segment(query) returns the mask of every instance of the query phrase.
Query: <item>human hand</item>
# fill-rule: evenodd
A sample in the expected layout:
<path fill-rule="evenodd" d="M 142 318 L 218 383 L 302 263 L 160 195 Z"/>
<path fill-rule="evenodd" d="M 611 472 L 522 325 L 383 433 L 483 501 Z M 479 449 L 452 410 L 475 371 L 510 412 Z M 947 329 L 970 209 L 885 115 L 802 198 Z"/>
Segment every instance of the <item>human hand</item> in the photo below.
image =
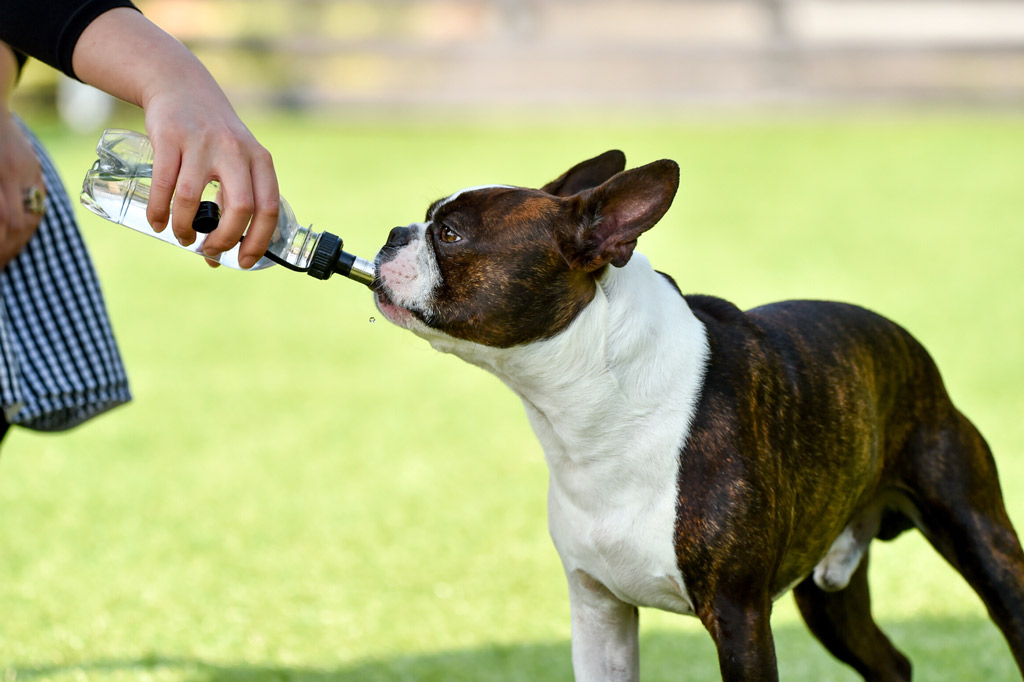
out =
<path fill-rule="evenodd" d="M 29 141 L 8 112 L 0 110 L 0 269 L 6 266 L 25 246 L 38 227 L 43 213 L 26 209 L 25 198 L 28 189 L 34 187 L 42 191 L 45 187 L 40 164 Z"/>
<path fill-rule="evenodd" d="M 244 125 L 211 75 L 189 50 L 133 9 L 115 8 L 100 15 L 83 32 L 73 52 L 74 71 L 82 80 L 120 98 L 141 106 L 145 113 L 147 133 L 154 147 L 154 169 L 146 218 L 157 231 L 164 229 L 170 219 L 172 232 L 183 244 L 191 244 L 196 237 L 191 225 L 204 189 L 211 180 L 219 180 L 222 215 L 218 227 L 205 238 L 204 251 L 213 256 L 230 249 L 245 235 L 239 250 L 239 264 L 250 268 L 264 255 L 276 228 L 279 206 L 279 189 L 271 157 Z M 126 62 L 111 53 L 109 45 L 120 45 L 119 53 L 139 56 Z"/>
<path fill-rule="evenodd" d="M 42 213 L 26 209 L 25 197 L 30 188 L 45 189 L 40 163 L 28 138 L 15 121 L 6 104 L 8 92 L 13 85 L 16 68 L 13 55 L 5 45 L 0 44 L 0 126 L 0 269 L 6 266 L 25 246 L 38 226 Z"/>
<path fill-rule="evenodd" d="M 156 230 L 162 229 L 171 218 L 173 234 L 184 244 L 191 244 L 196 237 L 191 224 L 205 187 L 212 179 L 220 182 L 217 200 L 221 207 L 219 226 L 205 238 L 203 251 L 212 256 L 232 248 L 246 234 L 239 249 L 239 263 L 244 267 L 252 267 L 265 252 L 276 228 L 279 208 L 279 190 L 271 156 L 256 140 L 235 114 L 221 91 L 210 79 L 207 89 L 191 89 L 185 98 L 179 91 L 159 92 L 144 104 L 147 132 L 154 147 L 154 168 L 147 217 Z"/>

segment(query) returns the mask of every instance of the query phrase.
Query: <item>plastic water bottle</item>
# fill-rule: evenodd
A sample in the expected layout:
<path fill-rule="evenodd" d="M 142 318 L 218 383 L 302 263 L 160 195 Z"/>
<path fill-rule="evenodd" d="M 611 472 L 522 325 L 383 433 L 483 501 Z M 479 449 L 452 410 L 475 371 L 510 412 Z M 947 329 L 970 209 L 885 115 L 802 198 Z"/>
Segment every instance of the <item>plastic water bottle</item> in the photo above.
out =
<path fill-rule="evenodd" d="M 146 216 L 152 178 L 153 150 L 148 137 L 132 130 L 108 129 L 103 134 L 96 148 L 98 159 L 85 176 L 81 198 L 82 204 L 91 211 L 108 220 L 156 238 L 190 252 L 204 256 L 203 247 L 205 236 L 216 228 L 220 218 L 220 210 L 215 198 L 220 187 L 215 182 L 210 183 L 205 190 L 192 226 L 197 233 L 197 238 L 190 246 L 183 246 L 177 240 L 169 226 L 159 233 L 152 229 Z M 278 223 L 266 254 L 249 270 L 260 270 L 276 264 L 325 280 L 335 272 L 369 286 L 373 283 L 374 272 L 372 263 L 344 251 L 341 238 L 328 232 L 317 233 L 298 223 L 290 206 L 281 197 Z M 240 270 L 237 246 L 211 259 L 229 267 Z"/>

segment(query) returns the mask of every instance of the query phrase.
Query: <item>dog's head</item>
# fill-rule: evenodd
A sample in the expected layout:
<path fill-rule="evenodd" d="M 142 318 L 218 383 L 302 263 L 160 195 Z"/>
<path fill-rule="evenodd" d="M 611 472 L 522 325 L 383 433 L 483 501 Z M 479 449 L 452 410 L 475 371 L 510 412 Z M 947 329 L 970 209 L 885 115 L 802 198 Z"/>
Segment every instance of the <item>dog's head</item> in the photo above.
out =
<path fill-rule="evenodd" d="M 391 321 L 427 338 L 448 337 L 496 347 L 509 347 L 551 337 L 564 329 L 593 298 L 597 279 L 608 266 L 623 267 L 631 258 L 638 236 L 655 224 L 667 212 L 678 187 L 678 165 L 665 159 L 626 172 L 624 154 L 614 150 L 577 165 L 539 190 L 499 185 L 468 188 L 433 203 L 423 222 L 393 229 L 376 259 L 375 299 L 380 312 Z"/>

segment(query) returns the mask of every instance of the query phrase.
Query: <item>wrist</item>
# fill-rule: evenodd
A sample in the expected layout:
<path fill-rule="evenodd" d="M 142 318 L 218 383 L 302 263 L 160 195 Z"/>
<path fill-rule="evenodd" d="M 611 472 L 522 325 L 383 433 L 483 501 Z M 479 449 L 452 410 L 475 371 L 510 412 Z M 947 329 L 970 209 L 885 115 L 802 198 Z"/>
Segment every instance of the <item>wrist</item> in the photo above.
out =
<path fill-rule="evenodd" d="M 181 51 L 176 51 L 163 57 L 159 68 L 152 69 L 150 77 L 144 79 L 138 90 L 137 101 L 133 102 L 147 111 L 153 102 L 163 96 L 167 96 L 175 100 L 185 100 L 189 99 L 199 101 L 213 97 L 226 99 L 218 84 L 202 63 L 186 48 L 181 47 Z"/>

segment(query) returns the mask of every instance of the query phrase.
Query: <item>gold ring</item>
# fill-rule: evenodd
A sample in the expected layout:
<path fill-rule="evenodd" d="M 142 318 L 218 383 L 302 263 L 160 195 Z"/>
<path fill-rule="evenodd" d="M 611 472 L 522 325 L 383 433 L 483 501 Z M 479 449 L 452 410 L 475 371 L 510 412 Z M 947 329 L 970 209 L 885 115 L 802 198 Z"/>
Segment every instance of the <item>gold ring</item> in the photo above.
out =
<path fill-rule="evenodd" d="M 25 193 L 23 200 L 23 206 L 25 211 L 38 215 L 42 215 L 45 211 L 45 193 L 36 185 L 32 185 Z"/>

